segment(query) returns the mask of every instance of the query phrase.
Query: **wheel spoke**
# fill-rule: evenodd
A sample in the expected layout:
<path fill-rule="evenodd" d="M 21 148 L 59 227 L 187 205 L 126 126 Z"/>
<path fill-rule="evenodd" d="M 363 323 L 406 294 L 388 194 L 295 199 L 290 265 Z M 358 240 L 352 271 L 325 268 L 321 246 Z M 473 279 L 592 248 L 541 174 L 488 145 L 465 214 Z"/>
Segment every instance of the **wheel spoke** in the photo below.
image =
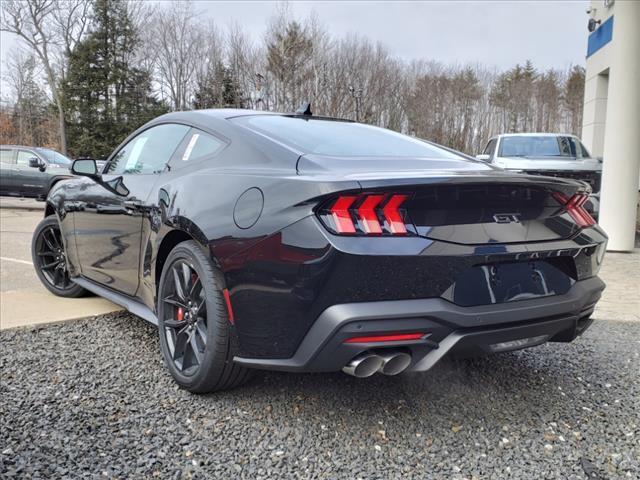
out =
<path fill-rule="evenodd" d="M 181 333 L 176 334 L 175 347 L 173 354 L 173 359 L 176 360 L 180 358 L 180 357 L 184 357 L 185 350 L 188 340 L 188 335 Z"/>
<path fill-rule="evenodd" d="M 61 239 L 59 239 L 57 233 L 56 235 L 57 230 L 52 228 L 49 231 L 53 240 L 54 244 L 57 249 L 62 249 L 62 244 Z"/>
<path fill-rule="evenodd" d="M 204 323 L 204 319 L 199 317 L 196 323 L 196 330 L 199 335 L 203 345 L 204 346 L 206 347 L 207 341 L 207 331 L 206 326 Z"/>
<path fill-rule="evenodd" d="M 62 278 L 62 273 L 60 269 L 58 268 L 56 268 L 54 272 L 53 280 L 54 286 L 58 287 L 60 282 Z"/>
<path fill-rule="evenodd" d="M 165 328 L 165 335 L 170 354 L 173 357 L 175 349 L 175 345 L 176 335 L 175 331 L 169 328 Z M 166 322 L 165 320 L 165 324 L 166 326 Z"/>
<path fill-rule="evenodd" d="M 48 231 L 50 230 L 46 230 L 42 233 L 42 237 L 47 246 L 49 247 L 52 252 L 55 252 L 57 249 L 51 242 L 47 237 L 46 233 L 50 232 Z"/>
<path fill-rule="evenodd" d="M 193 299 L 194 298 L 195 298 L 194 294 L 196 289 L 200 284 L 200 280 L 199 276 L 196 276 L 195 281 L 193 281 L 191 288 L 189 292 L 189 297 Z"/>
<path fill-rule="evenodd" d="M 186 309 L 188 308 L 186 304 L 187 303 L 182 302 L 179 300 L 170 297 L 166 297 L 162 300 L 166 303 L 179 307 Z"/>
<path fill-rule="evenodd" d="M 187 292 L 191 290 L 189 289 L 190 277 L 190 267 L 184 262 L 182 262 L 181 265 L 183 284 L 182 282 L 183 292 L 184 293 L 186 297 Z"/>
<path fill-rule="evenodd" d="M 186 299 L 183 287 L 181 283 L 180 275 L 179 274 L 175 266 L 173 268 L 172 266 L 172 271 L 174 279 L 174 285 L 175 291 L 180 300 L 186 303 L 187 299 Z"/>
<path fill-rule="evenodd" d="M 198 345 L 195 333 L 194 331 L 190 336 L 190 345 L 194 355 L 197 361 L 198 365 L 201 364 L 204 356 L 204 353 L 200 351 L 199 345 Z"/>
<path fill-rule="evenodd" d="M 206 303 L 206 299 L 203 295 L 201 298 L 201 302 L 197 305 L 196 310 L 196 314 L 200 314 L 202 310 Z"/>
<path fill-rule="evenodd" d="M 183 321 L 178 321 L 176 320 L 170 319 L 168 320 L 164 320 L 164 325 L 167 327 L 174 329 L 181 328 L 185 326 L 185 322 Z"/>
<path fill-rule="evenodd" d="M 60 265 L 61 261 L 62 260 L 56 260 L 56 261 L 46 264 L 44 264 L 40 267 L 43 269 L 49 269 L 56 266 Z"/>

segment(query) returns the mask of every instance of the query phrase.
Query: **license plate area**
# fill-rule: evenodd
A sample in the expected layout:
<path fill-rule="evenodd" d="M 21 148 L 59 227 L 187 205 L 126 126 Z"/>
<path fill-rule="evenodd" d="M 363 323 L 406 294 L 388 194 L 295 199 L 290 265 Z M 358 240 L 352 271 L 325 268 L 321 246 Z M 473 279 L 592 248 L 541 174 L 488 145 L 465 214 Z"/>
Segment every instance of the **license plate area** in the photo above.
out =
<path fill-rule="evenodd" d="M 494 263 L 474 266 L 462 272 L 442 297 L 460 306 L 473 306 L 504 303 L 565 294 L 575 282 L 574 278 L 564 270 L 562 263 L 543 260 L 522 262 L 504 263 Z"/>

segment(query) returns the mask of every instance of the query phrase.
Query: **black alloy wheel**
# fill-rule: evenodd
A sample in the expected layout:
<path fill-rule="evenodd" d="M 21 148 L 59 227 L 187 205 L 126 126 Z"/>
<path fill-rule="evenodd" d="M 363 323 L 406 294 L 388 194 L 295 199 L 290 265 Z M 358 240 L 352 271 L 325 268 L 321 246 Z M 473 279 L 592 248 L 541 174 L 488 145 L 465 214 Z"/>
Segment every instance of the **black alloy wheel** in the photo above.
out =
<path fill-rule="evenodd" d="M 170 272 L 163 289 L 163 294 L 160 301 L 164 303 L 164 314 L 163 323 L 168 347 L 174 366 L 183 376 L 191 376 L 196 373 L 203 361 L 207 340 L 207 317 L 205 293 L 195 268 L 184 260 L 177 260 L 171 265 Z"/>
<path fill-rule="evenodd" d="M 32 242 L 32 259 L 37 274 L 40 280 L 47 289 L 58 296 L 75 298 L 86 294 L 86 290 L 74 283 L 71 278 L 67 261 L 66 253 L 59 224 L 55 216 L 49 216 L 42 220 L 35 230 Z"/>
<path fill-rule="evenodd" d="M 225 286 L 224 275 L 218 270 L 196 242 L 186 241 L 175 246 L 164 262 L 158 287 L 157 308 L 160 345 L 165 362 L 175 381 L 183 388 L 195 393 L 204 393 L 229 389 L 244 383 L 253 372 L 236 364 L 233 359 L 238 349 L 223 293 Z"/>

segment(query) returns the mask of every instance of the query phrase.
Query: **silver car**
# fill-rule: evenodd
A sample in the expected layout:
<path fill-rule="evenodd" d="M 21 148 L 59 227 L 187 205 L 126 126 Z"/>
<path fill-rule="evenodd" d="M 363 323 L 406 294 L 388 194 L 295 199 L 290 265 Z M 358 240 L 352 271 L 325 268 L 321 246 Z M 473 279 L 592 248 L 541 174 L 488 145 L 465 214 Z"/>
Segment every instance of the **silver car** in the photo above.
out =
<path fill-rule="evenodd" d="M 592 189 L 592 194 L 585 207 L 588 211 L 596 216 L 599 209 L 599 198 L 601 178 L 602 160 L 591 156 L 578 137 L 567 134 L 545 133 L 520 133 L 497 135 L 489 140 L 482 154 L 477 155 L 476 158 L 504 169 L 537 175 L 551 176 L 579 180 L 589 183 Z"/>

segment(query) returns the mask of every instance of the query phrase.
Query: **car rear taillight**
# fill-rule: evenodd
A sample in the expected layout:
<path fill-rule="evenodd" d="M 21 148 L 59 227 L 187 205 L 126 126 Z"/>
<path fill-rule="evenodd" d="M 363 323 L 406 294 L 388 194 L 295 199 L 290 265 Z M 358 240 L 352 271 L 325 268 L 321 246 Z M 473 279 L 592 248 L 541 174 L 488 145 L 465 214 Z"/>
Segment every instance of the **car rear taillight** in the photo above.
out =
<path fill-rule="evenodd" d="M 401 206 L 411 195 L 394 193 L 390 194 L 378 193 L 357 195 L 343 195 L 329 202 L 319 212 L 319 216 L 327 228 L 334 233 L 341 235 L 364 235 L 368 236 L 393 235 L 407 235 L 406 211 Z"/>
<path fill-rule="evenodd" d="M 588 194 L 582 192 L 576 194 L 569 198 L 564 194 L 556 191 L 553 196 L 565 209 L 579 227 L 583 228 L 595 225 L 596 223 L 592 216 L 588 213 L 584 207 L 584 205 L 588 199 Z"/>

